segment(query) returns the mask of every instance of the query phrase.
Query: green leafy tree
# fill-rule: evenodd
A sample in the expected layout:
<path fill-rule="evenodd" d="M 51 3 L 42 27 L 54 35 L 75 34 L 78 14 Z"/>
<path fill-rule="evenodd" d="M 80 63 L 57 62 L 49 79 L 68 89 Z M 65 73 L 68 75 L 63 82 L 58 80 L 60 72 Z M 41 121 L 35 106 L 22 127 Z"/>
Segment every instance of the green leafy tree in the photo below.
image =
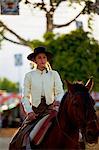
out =
<path fill-rule="evenodd" d="M 15 83 L 11 81 L 6 78 L 1 78 L 0 81 L 0 90 L 4 90 L 8 92 L 12 92 L 17 93 L 19 92 L 19 84 L 17 83 Z"/>
<path fill-rule="evenodd" d="M 49 51 L 51 51 L 53 54 L 53 61 L 51 61 L 51 63 L 52 67 L 60 72 L 62 79 L 63 80 L 67 79 L 71 81 L 74 81 L 81 80 L 85 82 L 87 81 L 89 77 L 93 76 L 95 83 L 94 90 L 99 91 L 98 82 L 99 84 L 99 65 L 98 61 L 99 57 L 99 45 L 97 41 L 93 38 L 90 37 L 90 33 L 86 32 L 83 31 L 83 29 L 79 29 L 75 31 L 73 31 L 69 34 L 65 34 L 58 36 L 52 33 L 48 33 L 44 35 L 44 37 L 45 41 L 41 43 L 37 41 L 33 41 L 33 45 L 38 46 L 42 44 L 42 45 L 47 47 Z"/>

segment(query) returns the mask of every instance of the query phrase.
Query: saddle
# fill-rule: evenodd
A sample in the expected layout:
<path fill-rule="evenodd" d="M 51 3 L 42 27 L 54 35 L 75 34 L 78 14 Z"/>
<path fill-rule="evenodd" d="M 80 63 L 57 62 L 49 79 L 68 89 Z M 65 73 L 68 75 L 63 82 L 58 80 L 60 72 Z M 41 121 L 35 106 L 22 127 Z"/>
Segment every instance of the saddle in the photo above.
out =
<path fill-rule="evenodd" d="M 15 134 L 12 138 L 9 145 L 9 150 L 23 150 L 30 149 L 31 145 L 30 147 L 30 142 L 33 142 L 34 146 L 35 145 L 41 144 L 40 143 L 44 137 L 44 136 L 52 123 L 53 118 L 56 116 L 57 112 L 58 111 L 53 110 L 50 114 L 45 115 L 42 119 L 40 117 L 39 120 L 37 120 L 33 122 L 26 122 L 24 121 L 20 128 L 19 128 Z"/>
<path fill-rule="evenodd" d="M 46 133 L 50 126 L 51 126 L 53 118 L 56 116 L 57 112 L 58 111 L 53 110 L 51 113 L 43 117 L 35 126 L 31 132 L 29 136 L 30 137 L 30 141 L 34 143 L 32 144 L 39 145 L 40 144 Z"/>

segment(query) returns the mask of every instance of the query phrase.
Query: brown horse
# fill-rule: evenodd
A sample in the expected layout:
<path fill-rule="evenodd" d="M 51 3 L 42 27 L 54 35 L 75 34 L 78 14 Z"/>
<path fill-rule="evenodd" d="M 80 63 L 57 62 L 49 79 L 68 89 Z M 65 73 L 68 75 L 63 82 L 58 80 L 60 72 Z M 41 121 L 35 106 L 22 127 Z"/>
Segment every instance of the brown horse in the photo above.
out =
<path fill-rule="evenodd" d="M 80 83 L 72 84 L 67 81 L 68 92 L 64 95 L 60 105 L 59 111 L 57 116 L 53 122 L 53 124 L 48 131 L 40 145 L 37 146 L 33 146 L 33 148 L 42 149 L 81 149 L 80 142 L 81 138 L 80 131 L 82 132 L 83 139 L 88 143 L 96 143 L 98 140 L 99 131 L 98 128 L 98 122 L 97 117 L 95 113 L 94 106 L 94 101 L 90 95 L 89 92 L 92 87 L 92 79 L 90 79 L 84 87 L 84 85 Z"/>
<path fill-rule="evenodd" d="M 94 101 L 90 95 L 90 93 L 89 92 L 92 87 L 92 79 L 90 79 L 85 86 L 81 83 L 79 83 L 71 84 L 70 82 L 66 81 L 68 89 L 68 90 L 63 97 L 61 102 L 60 104 L 59 111 L 57 115 L 54 119 L 51 126 L 50 127 L 47 132 L 42 141 L 39 145 L 33 145 L 35 144 L 31 143 L 31 149 L 42 149 L 40 150 L 47 149 L 51 150 L 58 149 L 56 150 L 65 149 L 71 150 L 75 149 L 77 150 L 82 149 L 80 143 L 83 139 L 83 141 L 91 144 L 93 143 L 97 143 L 98 139 L 99 132 L 98 127 L 98 122 L 97 117 L 95 113 L 94 106 Z M 10 147 L 11 147 L 11 143 L 10 142 Z M 13 145 L 12 143 L 12 147 L 13 149 Z M 11 148 L 9 149 L 12 150 Z"/>

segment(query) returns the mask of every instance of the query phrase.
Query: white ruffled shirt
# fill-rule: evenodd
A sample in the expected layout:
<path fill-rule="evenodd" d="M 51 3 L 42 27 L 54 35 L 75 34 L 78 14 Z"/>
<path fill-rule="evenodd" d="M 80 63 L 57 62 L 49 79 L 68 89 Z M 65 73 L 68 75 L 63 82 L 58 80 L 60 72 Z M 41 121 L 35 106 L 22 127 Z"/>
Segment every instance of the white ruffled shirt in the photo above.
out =
<path fill-rule="evenodd" d="M 64 93 L 62 82 L 60 77 L 57 71 L 53 70 L 49 70 L 47 73 L 46 70 L 41 71 L 37 69 L 35 70 L 33 70 L 25 75 L 24 82 L 23 94 L 22 103 L 26 112 L 28 113 L 33 111 L 32 109 L 32 105 L 36 107 L 40 104 L 41 100 L 41 96 L 45 96 L 46 100 L 46 102 L 48 105 L 52 103 L 53 103 L 54 100 L 59 101 L 61 101 L 62 97 L 63 97 Z"/>

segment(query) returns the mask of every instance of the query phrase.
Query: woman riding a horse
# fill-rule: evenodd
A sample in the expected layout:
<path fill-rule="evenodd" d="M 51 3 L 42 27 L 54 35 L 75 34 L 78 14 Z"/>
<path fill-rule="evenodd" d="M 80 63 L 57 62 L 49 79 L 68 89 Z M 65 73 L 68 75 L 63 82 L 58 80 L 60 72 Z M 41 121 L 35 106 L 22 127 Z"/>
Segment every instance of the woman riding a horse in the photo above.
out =
<path fill-rule="evenodd" d="M 50 71 L 46 70 L 44 66 L 45 62 L 52 56 L 48 54 L 50 53 L 46 53 L 45 50 L 40 48 L 40 49 L 36 51 L 36 48 L 34 52 L 34 53 L 33 53 L 28 56 L 28 59 L 36 62 L 39 67 L 38 63 L 39 64 L 45 69 L 41 72 L 37 67 L 37 72 L 33 71 L 33 73 L 28 73 L 25 78 L 25 83 L 26 89 L 24 89 L 24 92 L 26 96 L 23 100 L 22 102 L 24 106 L 25 110 L 27 110 L 28 114 L 25 121 L 20 128 L 10 143 L 9 150 L 15 150 L 20 149 L 24 150 L 29 149 L 77 149 L 82 149 L 80 142 L 83 140 L 84 145 L 86 142 L 91 144 L 97 142 L 99 133 L 98 122 L 97 115 L 96 117 L 94 106 L 94 101 L 91 96 L 89 92 L 92 87 L 93 83 L 91 78 L 86 85 L 81 84 L 83 83 L 79 83 L 71 84 L 70 82 L 66 81 L 68 91 L 63 95 L 63 90 L 61 81 L 59 76 L 57 72 L 52 70 Z M 37 128 L 35 128 L 36 121 L 35 117 L 42 118 L 43 113 L 48 115 L 46 117 L 44 114 L 43 123 L 43 128 L 42 128 L 44 131 L 43 138 L 41 137 L 39 142 L 36 140 L 36 145 L 35 142 L 34 137 L 30 136 L 34 134 L 35 133 L 31 134 L 33 128 L 37 130 Z M 38 95 L 38 100 L 33 107 L 33 109 L 26 98 L 30 97 L 27 97 L 27 93 L 33 90 L 34 90 L 36 94 L 37 87 L 37 80 L 39 80 L 39 87 L 43 86 L 43 90 L 39 89 L 37 93 Z M 59 108 L 58 113 L 54 113 L 51 117 L 47 114 L 51 113 L 53 108 L 55 103 L 52 95 L 50 92 L 54 90 L 55 96 L 56 100 L 61 100 Z M 51 99 L 51 104 L 46 94 L 46 84 L 49 84 L 49 89 L 47 86 L 49 92 L 48 94 Z M 41 80 L 41 76 L 46 79 L 46 81 L 40 82 L 39 77 Z M 36 138 L 37 139 L 42 131 L 40 129 L 39 131 L 40 133 L 36 134 Z M 50 118 L 51 122 L 46 127 L 47 122 Z M 40 100 L 39 99 L 40 95 L 44 96 L 41 98 L 41 102 L 39 105 Z M 34 81 L 33 77 L 38 77 L 38 79 Z M 39 128 L 41 121 L 39 121 L 40 123 L 36 126 Z M 36 53 L 35 58 L 33 54 Z M 53 88 L 50 87 L 53 85 Z M 32 95 L 32 97 L 34 96 L 36 95 Z M 46 133 L 45 131 L 44 129 L 46 129 Z"/>

